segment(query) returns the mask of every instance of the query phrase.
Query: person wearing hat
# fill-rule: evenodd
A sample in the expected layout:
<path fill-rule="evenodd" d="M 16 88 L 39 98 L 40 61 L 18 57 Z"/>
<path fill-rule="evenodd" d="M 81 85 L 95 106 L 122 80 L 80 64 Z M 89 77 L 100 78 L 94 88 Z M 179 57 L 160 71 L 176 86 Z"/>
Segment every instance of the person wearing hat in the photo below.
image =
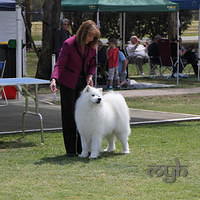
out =
<path fill-rule="evenodd" d="M 108 43 L 109 45 L 107 53 L 108 63 L 109 76 L 108 77 L 109 85 L 109 89 L 112 89 L 113 87 L 113 80 L 116 80 L 117 82 L 117 88 L 120 88 L 120 80 L 118 70 L 119 60 L 118 62 L 119 54 L 119 49 L 117 47 L 117 40 L 113 38 L 111 38 Z"/>

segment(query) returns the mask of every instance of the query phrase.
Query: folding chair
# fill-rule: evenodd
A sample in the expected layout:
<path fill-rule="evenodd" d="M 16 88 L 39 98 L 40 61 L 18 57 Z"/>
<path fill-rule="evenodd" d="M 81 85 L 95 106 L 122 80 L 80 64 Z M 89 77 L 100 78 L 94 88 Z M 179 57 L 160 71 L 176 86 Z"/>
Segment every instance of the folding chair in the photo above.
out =
<path fill-rule="evenodd" d="M 160 39 L 158 42 L 158 47 L 160 58 L 160 75 L 163 76 L 163 73 L 167 70 L 169 70 L 172 75 L 173 68 L 173 64 L 174 66 L 173 60 L 171 56 L 171 48 L 170 41 L 167 39 Z"/>
<path fill-rule="evenodd" d="M 2 100 L 4 95 L 5 104 L 1 104 L 0 106 L 4 106 L 8 105 L 8 101 L 5 93 L 4 87 L 0 86 L 0 92 L 2 97 L 1 98 Z M 0 78 L 3 78 L 6 64 L 6 60 L 4 61 L 0 61 Z"/>

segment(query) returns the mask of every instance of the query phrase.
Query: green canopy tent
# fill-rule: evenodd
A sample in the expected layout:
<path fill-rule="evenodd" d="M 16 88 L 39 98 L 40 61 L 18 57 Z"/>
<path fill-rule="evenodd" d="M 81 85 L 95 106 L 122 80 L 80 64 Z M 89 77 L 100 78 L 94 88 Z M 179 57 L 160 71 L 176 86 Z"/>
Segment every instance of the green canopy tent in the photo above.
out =
<path fill-rule="evenodd" d="M 171 2 L 167 0 L 150 0 L 152 1 L 146 0 L 80 0 L 76 1 L 72 0 L 62 0 L 61 3 L 61 7 L 63 11 L 74 11 L 93 12 L 97 12 L 97 24 L 99 24 L 99 12 L 124 12 L 122 13 L 129 12 L 176 12 L 178 11 L 178 7 L 176 3 Z"/>
<path fill-rule="evenodd" d="M 179 14 L 178 10 L 179 10 L 178 4 L 171 2 L 168 0 L 114 0 L 76 0 L 78 1 L 70 0 L 62 0 L 61 3 L 61 7 L 62 11 L 73 11 L 92 12 L 96 12 L 97 14 L 97 24 L 100 28 L 99 12 L 118 12 L 123 13 L 123 18 L 121 13 L 120 18 L 120 35 L 122 39 L 122 48 L 124 48 L 125 44 L 125 13 L 128 12 L 177 12 L 177 22 L 179 22 Z M 177 39 L 178 37 L 179 33 L 179 29 L 178 27 L 177 29 Z M 178 84 L 178 77 L 180 76 L 177 76 L 177 86 Z M 177 53 L 179 48 L 180 47 L 177 47 Z M 177 23 L 177 25 L 179 28 L 179 23 Z M 123 28 L 122 30 L 122 26 L 123 24 Z"/>
<path fill-rule="evenodd" d="M 80 0 L 76 1 L 72 0 L 62 0 L 61 2 L 61 6 L 63 11 L 75 11 L 73 10 L 80 11 L 86 11 L 84 12 L 92 11 L 109 12 L 162 12 L 177 11 L 178 7 L 176 3 L 173 3 L 167 0 L 116 0 Z"/>

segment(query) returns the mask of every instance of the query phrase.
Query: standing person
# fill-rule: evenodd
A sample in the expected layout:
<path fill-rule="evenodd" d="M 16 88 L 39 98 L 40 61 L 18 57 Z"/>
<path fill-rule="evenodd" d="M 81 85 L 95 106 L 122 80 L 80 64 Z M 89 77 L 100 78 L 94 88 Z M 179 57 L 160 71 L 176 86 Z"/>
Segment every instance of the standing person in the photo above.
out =
<path fill-rule="evenodd" d="M 118 69 L 120 80 L 120 87 L 122 87 L 126 85 L 127 83 L 126 79 L 127 75 L 127 70 L 126 70 L 128 62 L 128 61 L 125 56 L 123 52 L 121 51 L 119 51 L 119 65 Z"/>
<path fill-rule="evenodd" d="M 50 87 L 52 92 L 56 92 L 57 88 L 57 82 L 60 86 L 61 104 L 62 123 L 64 143 L 66 148 L 67 156 L 75 156 L 81 152 L 81 143 L 79 134 L 77 132 L 74 116 L 75 103 L 80 94 L 81 91 L 87 84 L 93 86 L 93 75 L 96 70 L 96 48 L 98 41 L 100 37 L 100 32 L 96 24 L 92 20 L 88 20 L 82 23 L 75 35 L 66 40 L 64 43 L 52 74 Z"/>
<path fill-rule="evenodd" d="M 117 43 L 116 39 L 112 38 L 109 41 L 109 45 L 107 54 L 108 60 L 109 78 L 108 76 L 109 84 L 109 89 L 112 89 L 113 87 L 113 80 L 116 80 L 117 82 L 117 88 L 120 88 L 120 81 L 118 71 L 118 67 L 119 61 L 118 63 L 119 54 L 119 50 L 116 45 L 117 45 Z"/>
<path fill-rule="evenodd" d="M 58 58 L 60 51 L 64 41 L 70 37 L 71 35 L 70 21 L 66 18 L 65 18 L 61 20 L 61 28 L 56 31 L 55 40 L 55 49 L 56 59 Z"/>

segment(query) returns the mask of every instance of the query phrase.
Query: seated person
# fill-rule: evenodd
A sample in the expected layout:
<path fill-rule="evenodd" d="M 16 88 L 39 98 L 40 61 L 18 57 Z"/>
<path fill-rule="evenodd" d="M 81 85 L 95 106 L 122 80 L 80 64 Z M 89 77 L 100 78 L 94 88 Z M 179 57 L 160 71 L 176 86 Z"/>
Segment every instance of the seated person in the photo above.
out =
<path fill-rule="evenodd" d="M 154 75 L 155 74 L 155 70 L 154 72 L 156 66 L 159 65 L 160 65 L 160 57 L 158 47 L 158 42 L 161 38 L 161 36 L 160 35 L 156 35 L 154 38 L 153 42 L 148 46 L 148 53 L 150 60 L 150 75 Z"/>
<path fill-rule="evenodd" d="M 140 44 L 140 42 L 138 38 L 136 37 L 138 36 L 132 36 L 130 40 L 131 42 L 131 44 L 129 44 L 126 50 L 127 50 L 128 57 L 129 63 L 136 64 L 138 66 L 140 73 L 140 75 L 144 75 L 143 70 L 143 64 L 147 62 L 148 62 L 147 46 L 146 48 L 144 45 Z"/>
<path fill-rule="evenodd" d="M 126 80 L 127 76 L 127 72 L 126 68 L 127 68 L 128 61 L 125 56 L 123 52 L 119 50 L 119 62 L 118 69 L 120 80 L 120 87 L 125 87 L 123 86 L 127 85 L 127 81 Z"/>
<path fill-rule="evenodd" d="M 181 52 L 180 51 L 181 56 L 180 54 L 182 60 L 185 62 L 187 63 L 185 64 L 191 64 L 193 68 L 193 70 L 196 76 L 198 76 L 198 58 L 195 53 L 195 49 L 192 46 L 186 49 L 184 47 L 182 44 L 182 38 L 179 38 L 179 48 Z"/>
<path fill-rule="evenodd" d="M 192 65 L 194 72 L 197 77 L 198 73 L 198 59 L 195 53 L 193 48 L 191 47 L 187 49 L 184 48 L 182 44 L 182 40 L 180 37 L 179 42 L 179 55 L 181 59 L 184 62 L 180 62 L 179 60 L 179 72 L 181 76 L 185 65 L 190 64 Z M 171 43 L 171 48 L 172 58 L 175 64 L 177 57 L 177 43 L 174 39 Z M 176 74 L 177 70 L 177 65 L 175 65 L 173 69 L 173 74 Z"/>

